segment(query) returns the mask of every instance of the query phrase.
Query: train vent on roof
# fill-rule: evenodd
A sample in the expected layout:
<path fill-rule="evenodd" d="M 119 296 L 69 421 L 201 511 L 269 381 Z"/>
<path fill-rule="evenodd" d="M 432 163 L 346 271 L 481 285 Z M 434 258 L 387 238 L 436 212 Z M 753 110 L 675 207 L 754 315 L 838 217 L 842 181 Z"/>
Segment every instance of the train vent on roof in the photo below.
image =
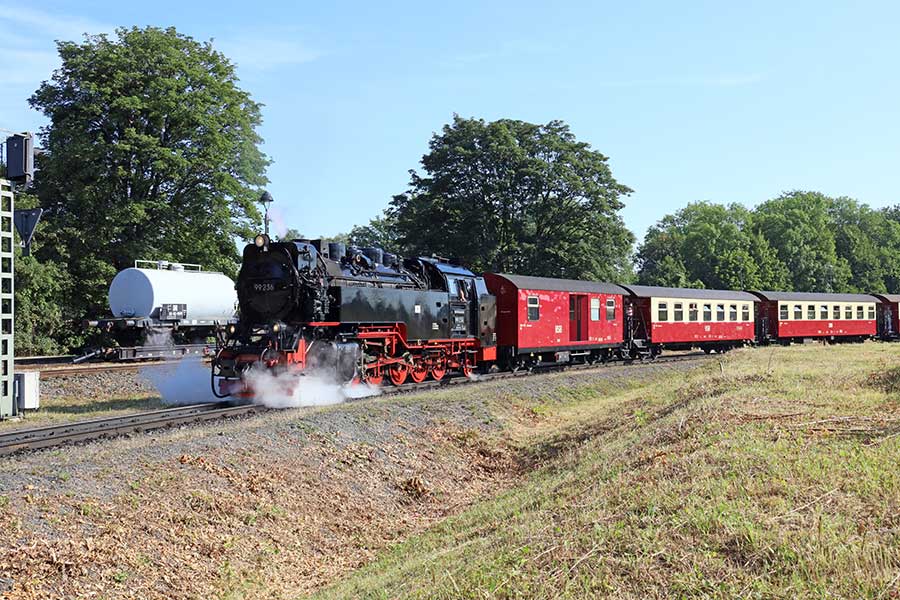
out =
<path fill-rule="evenodd" d="M 599 282 L 563 279 L 503 274 L 496 274 L 496 276 L 501 277 L 507 280 L 519 289 L 530 290 L 572 292 L 606 294 L 623 295 L 628 294 L 625 289 L 615 284 L 604 282 Z"/>
<path fill-rule="evenodd" d="M 756 302 L 760 299 L 748 292 L 726 290 L 683 288 L 674 288 L 654 286 L 629 285 L 624 286 L 633 296 L 650 298 L 654 297 L 671 298 L 721 300 L 745 301 Z"/>
<path fill-rule="evenodd" d="M 764 300 L 773 301 L 791 301 L 802 302 L 806 301 L 813 302 L 880 302 L 877 298 L 871 295 L 865 294 L 831 293 L 807 292 L 758 291 L 753 291 L 753 293 Z"/>

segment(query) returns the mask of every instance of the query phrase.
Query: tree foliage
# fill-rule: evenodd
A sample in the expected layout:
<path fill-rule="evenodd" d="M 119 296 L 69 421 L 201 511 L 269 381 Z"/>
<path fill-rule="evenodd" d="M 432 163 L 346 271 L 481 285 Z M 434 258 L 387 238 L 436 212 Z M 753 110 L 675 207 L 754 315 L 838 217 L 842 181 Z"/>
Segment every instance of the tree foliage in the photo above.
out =
<path fill-rule="evenodd" d="M 849 198 L 831 198 L 815 192 L 791 192 L 765 202 L 752 211 L 738 205 L 725 206 L 711 203 L 696 203 L 662 219 L 649 231 L 637 254 L 640 282 L 648 284 L 737 289 L 762 289 L 833 292 L 900 292 L 900 233 L 900 212 L 890 208 L 878 212 Z"/>
<path fill-rule="evenodd" d="M 541 125 L 506 119 L 490 122 L 456 116 L 429 144 L 429 152 L 422 158 L 423 176 L 412 170 L 408 192 L 395 196 L 391 208 L 397 239 L 408 253 L 435 253 L 456 259 L 476 270 L 490 270 L 556 277 L 603 279 L 621 279 L 630 273 L 629 253 L 634 239 L 621 220 L 622 198 L 632 190 L 614 180 L 605 156 L 576 140 L 566 124 L 556 121 Z"/>
<path fill-rule="evenodd" d="M 115 272 L 132 265 L 135 259 L 163 259 L 192 262 L 233 274 L 238 258 L 234 238 L 251 236 L 260 217 L 254 203 L 265 180 L 266 158 L 259 149 L 260 106 L 238 87 L 234 66 L 211 46 L 166 28 L 118 29 L 113 40 L 105 35 L 86 37 L 83 42 L 58 42 L 61 66 L 29 99 L 30 105 L 48 117 L 51 123 L 40 131 L 46 153 L 40 157 L 36 187 L 47 225 L 39 258 L 68 271 L 79 286 L 66 311 L 71 317 L 97 316 L 106 310 L 106 289 Z"/>

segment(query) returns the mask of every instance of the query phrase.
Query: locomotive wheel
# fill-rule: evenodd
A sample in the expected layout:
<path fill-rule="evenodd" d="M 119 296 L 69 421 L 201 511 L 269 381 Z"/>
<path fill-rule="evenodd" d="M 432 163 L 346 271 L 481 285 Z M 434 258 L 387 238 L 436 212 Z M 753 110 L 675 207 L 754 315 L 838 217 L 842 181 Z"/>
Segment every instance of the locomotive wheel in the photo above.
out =
<path fill-rule="evenodd" d="M 446 373 L 446 369 L 442 366 L 437 367 L 433 367 L 430 372 L 432 377 L 436 381 L 441 381 Z"/>
<path fill-rule="evenodd" d="M 410 370 L 409 374 L 412 381 L 416 383 L 420 383 L 425 380 L 428 374 L 428 368 L 424 365 L 420 363 L 415 363 Z"/>
<path fill-rule="evenodd" d="M 384 377 L 381 372 L 376 373 L 376 370 L 369 370 L 365 380 L 369 384 L 377 386 L 382 385 Z"/>
<path fill-rule="evenodd" d="M 410 370 L 407 365 L 400 363 L 393 363 L 389 369 L 389 378 L 394 385 L 399 386 L 404 383 Z"/>
<path fill-rule="evenodd" d="M 467 363 L 462 363 L 460 369 L 463 375 L 468 378 L 471 378 L 475 371 L 474 366 L 466 362 Z"/>

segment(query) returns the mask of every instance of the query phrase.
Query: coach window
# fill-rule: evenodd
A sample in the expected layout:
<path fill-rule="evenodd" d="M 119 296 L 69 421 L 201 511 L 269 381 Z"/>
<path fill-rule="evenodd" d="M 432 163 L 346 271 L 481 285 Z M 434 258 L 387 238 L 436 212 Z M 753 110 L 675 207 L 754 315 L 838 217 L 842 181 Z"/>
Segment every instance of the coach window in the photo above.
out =
<path fill-rule="evenodd" d="M 658 321 L 663 322 L 668 321 L 668 308 L 667 303 L 663 302 L 658 303 Z"/>
<path fill-rule="evenodd" d="M 712 322 L 712 304 L 703 304 L 703 322 Z"/>
<path fill-rule="evenodd" d="M 839 305 L 835 305 L 831 308 L 833 309 L 832 314 L 832 319 L 835 320 L 840 320 L 840 314 L 841 314 Z"/>
<path fill-rule="evenodd" d="M 590 321 L 600 321 L 600 298 L 591 298 L 590 303 Z"/>
<path fill-rule="evenodd" d="M 689 320 L 692 322 L 698 322 L 698 303 L 689 303 L 688 314 L 689 312 Z"/>
<path fill-rule="evenodd" d="M 820 319 L 823 320 L 828 320 L 829 316 L 828 306 L 826 305 L 821 305 L 820 308 Z"/>
<path fill-rule="evenodd" d="M 794 305 L 794 311 L 793 309 L 794 316 L 794 320 L 800 320 L 803 318 L 802 313 L 802 306 L 800 305 Z"/>
<path fill-rule="evenodd" d="M 851 320 L 852 318 L 852 306 L 850 305 L 846 305 L 845 308 L 844 312 L 844 316 L 845 320 Z"/>
<path fill-rule="evenodd" d="M 683 307 L 683 303 L 673 303 L 673 320 L 677 322 L 683 322 L 684 320 Z"/>
<path fill-rule="evenodd" d="M 538 296 L 529 296 L 527 300 L 528 314 L 528 321 L 538 321 L 540 317 L 540 302 Z"/>
<path fill-rule="evenodd" d="M 789 306 L 786 304 L 781 304 L 779 307 L 779 316 L 780 320 L 789 320 Z"/>
<path fill-rule="evenodd" d="M 738 308 L 736 304 L 730 304 L 729 307 L 729 315 L 728 320 L 735 322 L 738 320 Z"/>
<path fill-rule="evenodd" d="M 811 305 L 807 305 L 807 319 L 810 320 L 815 320 L 816 316 L 815 305 L 809 304 Z"/>
<path fill-rule="evenodd" d="M 726 313 L 724 304 L 716 304 L 716 321 L 725 321 L 725 317 Z"/>
<path fill-rule="evenodd" d="M 616 316 L 616 302 L 614 298 L 609 298 L 606 302 L 606 320 L 611 321 L 615 320 Z"/>
<path fill-rule="evenodd" d="M 742 321 L 747 322 L 751 320 L 750 313 L 750 305 L 748 304 L 743 304 L 742 307 Z"/>
<path fill-rule="evenodd" d="M 876 311 L 874 306 L 870 305 L 869 307 L 868 305 L 868 320 L 874 320 L 876 317 L 875 313 Z"/>
<path fill-rule="evenodd" d="M 859 321 L 864 319 L 864 309 L 863 305 L 857 305 L 856 312 L 856 317 Z"/>

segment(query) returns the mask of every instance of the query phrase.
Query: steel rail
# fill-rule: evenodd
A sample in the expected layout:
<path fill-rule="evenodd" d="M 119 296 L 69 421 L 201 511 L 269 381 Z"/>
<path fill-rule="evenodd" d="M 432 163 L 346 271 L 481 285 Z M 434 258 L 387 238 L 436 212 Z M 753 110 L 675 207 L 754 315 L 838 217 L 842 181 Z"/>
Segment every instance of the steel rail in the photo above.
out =
<path fill-rule="evenodd" d="M 248 403 L 236 404 L 234 400 L 215 403 L 199 404 L 68 423 L 27 429 L 17 429 L 0 434 L 0 456 L 26 451 L 48 448 L 75 442 L 81 442 L 114 437 L 129 433 L 143 432 L 237 416 L 250 415 L 271 410 L 263 406 Z M 643 359 L 579 365 L 548 365 L 528 371 L 486 373 L 469 378 L 460 375 L 446 378 L 439 381 L 430 380 L 419 383 L 406 383 L 400 386 L 382 387 L 380 395 L 394 395 L 439 389 L 451 386 L 481 383 L 491 381 L 574 370 L 597 370 L 619 366 L 642 364 L 648 365 L 700 360 L 719 356 L 698 353 Z"/>

